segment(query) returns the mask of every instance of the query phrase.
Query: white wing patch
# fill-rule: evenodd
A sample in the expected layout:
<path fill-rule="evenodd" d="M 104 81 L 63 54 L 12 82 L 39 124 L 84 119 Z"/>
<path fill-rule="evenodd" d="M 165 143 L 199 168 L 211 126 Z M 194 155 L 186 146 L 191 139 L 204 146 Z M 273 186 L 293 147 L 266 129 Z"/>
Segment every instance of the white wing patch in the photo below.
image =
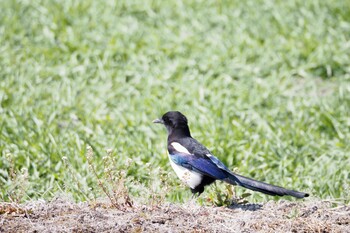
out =
<path fill-rule="evenodd" d="M 172 142 L 171 144 L 174 148 L 176 151 L 187 154 L 191 154 L 188 150 L 179 143 L 177 142 Z"/>
<path fill-rule="evenodd" d="M 202 175 L 199 173 L 192 171 L 189 170 L 181 166 L 174 163 L 169 154 L 169 157 L 170 163 L 173 169 L 179 178 L 188 186 L 193 189 L 199 185 L 201 183 L 202 179 Z M 179 145 L 181 146 L 180 143 Z"/>

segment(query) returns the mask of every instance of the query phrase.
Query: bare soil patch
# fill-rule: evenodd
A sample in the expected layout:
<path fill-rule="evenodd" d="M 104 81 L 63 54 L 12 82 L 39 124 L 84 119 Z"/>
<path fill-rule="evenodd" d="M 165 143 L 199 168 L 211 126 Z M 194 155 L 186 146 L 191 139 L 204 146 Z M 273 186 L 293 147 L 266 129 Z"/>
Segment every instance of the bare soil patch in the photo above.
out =
<path fill-rule="evenodd" d="M 194 203 L 178 204 L 166 204 L 149 206 L 135 204 L 131 207 L 116 209 L 105 203 L 76 203 L 59 198 L 50 202 L 38 201 L 20 205 L 9 203 L 0 203 L 0 232 L 350 232 L 350 206 L 342 205 L 335 205 L 328 201 L 288 202 L 290 201 L 270 202 L 262 204 L 253 204 L 237 205 L 229 207 L 216 207 L 200 206 Z"/>

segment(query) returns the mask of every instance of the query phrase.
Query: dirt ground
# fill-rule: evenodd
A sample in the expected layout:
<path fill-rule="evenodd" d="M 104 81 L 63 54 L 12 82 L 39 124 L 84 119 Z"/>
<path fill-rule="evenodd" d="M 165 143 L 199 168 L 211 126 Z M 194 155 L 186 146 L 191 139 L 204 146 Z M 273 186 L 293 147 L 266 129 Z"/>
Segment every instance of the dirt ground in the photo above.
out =
<path fill-rule="evenodd" d="M 50 202 L 38 201 L 20 205 L 5 203 L 0 203 L 0 232 L 350 232 L 350 206 L 339 205 L 326 201 L 288 202 L 290 201 L 270 202 L 262 204 L 254 204 L 236 205 L 229 207 L 216 207 L 200 206 L 194 202 L 183 204 L 165 204 L 158 206 L 133 205 L 132 207 L 114 208 L 105 203 L 74 203 L 65 199 L 59 198 Z"/>

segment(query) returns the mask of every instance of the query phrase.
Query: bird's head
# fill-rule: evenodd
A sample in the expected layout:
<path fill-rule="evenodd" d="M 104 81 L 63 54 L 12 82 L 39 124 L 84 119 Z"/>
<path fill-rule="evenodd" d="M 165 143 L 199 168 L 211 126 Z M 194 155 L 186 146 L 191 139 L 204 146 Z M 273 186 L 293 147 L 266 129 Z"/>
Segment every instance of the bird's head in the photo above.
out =
<path fill-rule="evenodd" d="M 188 133 L 189 135 L 188 123 L 187 119 L 181 112 L 177 111 L 170 111 L 166 113 L 159 119 L 154 120 L 153 123 L 157 123 L 164 124 L 167 130 L 169 135 L 175 130 L 173 129 L 178 129 L 178 131 L 182 131 L 187 134 Z"/>

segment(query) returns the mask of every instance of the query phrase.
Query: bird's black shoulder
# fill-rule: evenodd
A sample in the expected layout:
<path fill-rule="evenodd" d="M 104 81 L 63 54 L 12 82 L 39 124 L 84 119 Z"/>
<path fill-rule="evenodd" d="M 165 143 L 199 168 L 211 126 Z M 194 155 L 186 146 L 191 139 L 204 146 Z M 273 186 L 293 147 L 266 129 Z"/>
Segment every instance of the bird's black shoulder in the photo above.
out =
<path fill-rule="evenodd" d="M 181 138 L 176 138 L 168 141 L 168 147 L 169 151 L 174 148 L 172 143 L 177 143 L 181 145 L 182 147 L 186 148 L 187 151 L 192 154 L 199 157 L 207 158 L 207 154 L 210 154 L 210 151 L 204 146 L 195 139 L 191 137 L 179 137 Z"/>

